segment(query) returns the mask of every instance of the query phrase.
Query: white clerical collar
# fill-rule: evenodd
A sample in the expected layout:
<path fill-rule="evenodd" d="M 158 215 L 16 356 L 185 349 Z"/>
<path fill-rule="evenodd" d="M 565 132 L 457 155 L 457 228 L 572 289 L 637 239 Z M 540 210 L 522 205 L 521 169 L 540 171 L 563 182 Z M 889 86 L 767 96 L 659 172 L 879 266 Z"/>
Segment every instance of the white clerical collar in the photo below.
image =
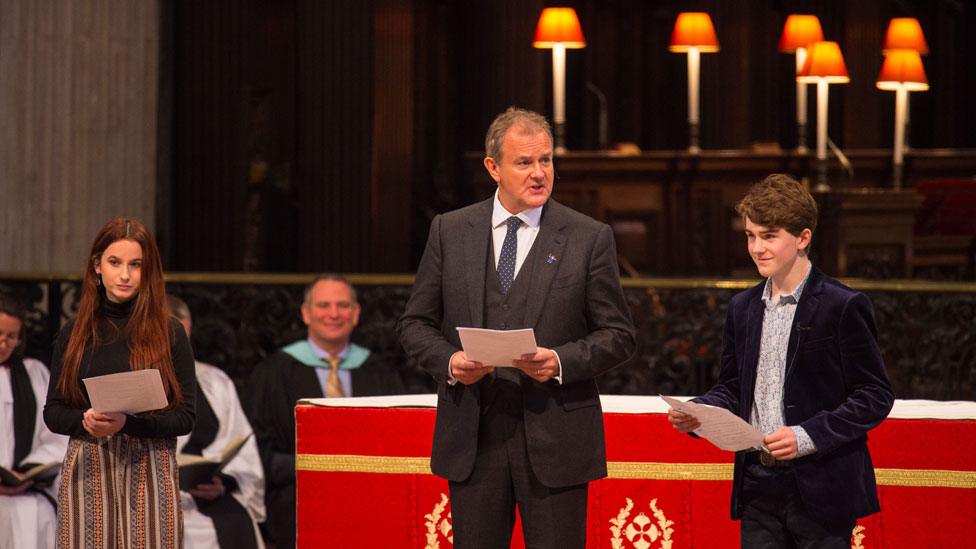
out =
<path fill-rule="evenodd" d="M 492 223 L 492 227 L 496 228 L 504 224 L 513 214 L 508 211 L 501 203 L 498 197 L 499 191 L 496 189 L 493 202 Z M 525 210 L 515 215 L 523 221 L 527 226 L 535 228 L 540 225 L 542 212 L 544 206 L 540 206 L 532 209 Z"/>

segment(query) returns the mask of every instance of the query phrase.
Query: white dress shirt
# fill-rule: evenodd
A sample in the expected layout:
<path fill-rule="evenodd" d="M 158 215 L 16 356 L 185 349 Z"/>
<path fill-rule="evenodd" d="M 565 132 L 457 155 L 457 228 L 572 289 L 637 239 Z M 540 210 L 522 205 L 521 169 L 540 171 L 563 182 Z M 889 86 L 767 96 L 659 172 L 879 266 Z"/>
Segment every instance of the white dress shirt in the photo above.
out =
<path fill-rule="evenodd" d="M 517 232 L 516 265 L 513 279 L 517 276 L 539 232 L 543 206 L 523 211 L 517 214 L 513 214 L 507 211 L 498 199 L 498 190 L 496 190 L 491 221 L 492 225 L 492 232 L 494 264 L 497 269 L 500 256 L 507 230 L 506 221 L 514 215 L 523 221 Z"/>

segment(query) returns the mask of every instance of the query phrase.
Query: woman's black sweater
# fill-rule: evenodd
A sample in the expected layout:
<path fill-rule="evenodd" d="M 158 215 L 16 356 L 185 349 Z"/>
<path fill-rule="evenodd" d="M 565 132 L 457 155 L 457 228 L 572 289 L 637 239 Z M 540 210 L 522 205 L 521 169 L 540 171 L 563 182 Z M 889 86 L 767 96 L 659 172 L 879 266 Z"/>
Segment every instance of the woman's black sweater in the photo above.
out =
<path fill-rule="evenodd" d="M 76 408 L 68 404 L 58 387 L 58 381 L 63 364 L 64 355 L 71 332 L 74 320 L 65 325 L 55 343 L 47 400 L 44 410 L 44 421 L 54 433 L 72 436 L 83 436 L 87 435 L 82 423 L 84 411 L 91 407 L 82 379 L 97 376 L 130 371 L 129 335 L 126 329 L 134 300 L 120 304 L 109 301 L 103 294 L 99 303 L 98 346 L 94 348 L 89 344 L 82 357 L 77 381 L 85 398 L 85 406 Z M 192 430 L 195 417 L 196 384 L 193 354 L 187 337 L 181 325 L 174 319 L 170 319 L 168 326 L 171 353 L 176 376 L 182 391 L 182 404 L 171 410 L 128 414 L 124 425 L 120 432 L 135 437 L 168 438 L 186 434 Z"/>

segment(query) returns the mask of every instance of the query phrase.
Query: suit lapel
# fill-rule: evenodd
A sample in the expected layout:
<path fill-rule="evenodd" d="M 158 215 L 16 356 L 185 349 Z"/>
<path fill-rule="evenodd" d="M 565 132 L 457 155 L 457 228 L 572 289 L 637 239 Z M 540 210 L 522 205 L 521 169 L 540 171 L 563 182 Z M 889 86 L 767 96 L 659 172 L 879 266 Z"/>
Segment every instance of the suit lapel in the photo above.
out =
<path fill-rule="evenodd" d="M 486 265 L 491 232 L 491 217 L 493 198 L 480 203 L 476 214 L 467 220 L 466 233 L 463 237 L 465 253 L 465 264 L 464 268 L 468 291 L 466 292 L 469 305 L 470 327 L 483 327 L 484 317 L 484 295 L 486 283 L 485 279 Z"/>
<path fill-rule="evenodd" d="M 787 351 L 787 366 L 784 378 L 784 384 L 788 381 L 796 362 L 796 355 L 799 345 L 808 340 L 809 335 L 813 327 L 813 320 L 819 307 L 820 301 L 819 295 L 822 289 L 822 280 L 815 268 L 811 266 L 811 272 L 806 286 L 802 292 L 795 315 Z"/>
<path fill-rule="evenodd" d="M 525 325 L 534 327 L 538 321 L 547 298 L 550 286 L 558 269 L 567 238 L 565 233 L 566 223 L 565 219 L 559 215 L 559 205 L 550 200 L 543 211 L 539 232 L 536 238 L 527 260 L 534 259 L 539 262 L 534 268 L 528 292 L 525 317 Z M 549 257 L 555 258 L 550 262 Z"/>

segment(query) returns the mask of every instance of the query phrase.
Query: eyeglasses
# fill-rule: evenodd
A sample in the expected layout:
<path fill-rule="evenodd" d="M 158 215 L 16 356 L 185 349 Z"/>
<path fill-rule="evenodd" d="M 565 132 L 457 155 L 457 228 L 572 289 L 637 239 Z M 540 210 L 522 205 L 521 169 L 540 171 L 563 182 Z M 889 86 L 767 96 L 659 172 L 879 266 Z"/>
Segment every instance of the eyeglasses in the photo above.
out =
<path fill-rule="evenodd" d="M 15 334 L 0 333 L 0 342 L 5 342 L 11 346 L 16 346 L 19 341 L 19 334 L 13 333 Z"/>

